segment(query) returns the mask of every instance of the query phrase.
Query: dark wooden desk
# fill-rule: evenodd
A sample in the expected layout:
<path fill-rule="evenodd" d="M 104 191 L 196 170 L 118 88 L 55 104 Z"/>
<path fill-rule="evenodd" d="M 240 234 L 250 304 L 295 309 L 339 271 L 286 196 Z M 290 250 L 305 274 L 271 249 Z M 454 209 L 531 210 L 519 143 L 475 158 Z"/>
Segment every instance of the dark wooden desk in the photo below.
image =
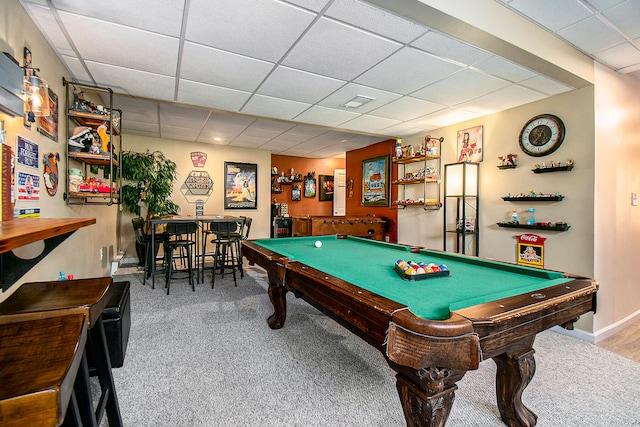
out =
<path fill-rule="evenodd" d="M 8 289 L 14 283 L 74 232 L 78 229 L 96 223 L 96 218 L 24 218 L 0 222 L 0 281 L 4 290 Z M 17 257 L 10 251 L 20 247 L 44 239 L 45 247 L 42 253 L 35 258 L 26 260 Z"/>
<path fill-rule="evenodd" d="M 74 382 L 81 363 L 83 352 L 87 337 L 87 326 L 85 313 L 78 312 L 70 314 L 17 322 L 12 319 L 0 317 L 0 385 L 0 426 L 59 426 L 63 422 L 73 391 Z"/>

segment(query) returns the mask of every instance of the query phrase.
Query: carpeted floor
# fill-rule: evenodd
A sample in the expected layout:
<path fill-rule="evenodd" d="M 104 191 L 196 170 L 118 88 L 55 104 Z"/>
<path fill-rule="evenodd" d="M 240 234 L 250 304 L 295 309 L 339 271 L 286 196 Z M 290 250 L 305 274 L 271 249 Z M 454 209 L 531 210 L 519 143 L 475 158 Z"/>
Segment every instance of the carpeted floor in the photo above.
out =
<path fill-rule="evenodd" d="M 216 289 L 210 289 L 210 276 L 192 292 L 185 279 L 172 283 L 170 296 L 165 295 L 161 278 L 155 290 L 141 284 L 141 274 L 131 269 L 120 269 L 116 280 L 131 280 L 132 324 L 124 367 L 113 370 L 124 424 L 130 426 L 405 426 L 392 372 L 379 352 L 304 302 L 289 295 L 287 324 L 281 330 L 270 330 L 265 320 L 273 311 L 266 290 L 264 271 L 257 267 L 247 267 L 246 277 L 234 287 L 231 278 L 216 279 Z M 538 415 L 538 426 L 640 426 L 640 365 L 583 341 L 553 332 L 544 332 L 535 340 L 537 372 L 523 396 L 524 403 Z M 503 426 L 495 403 L 494 386 L 495 364 L 485 360 L 479 370 L 470 372 L 460 381 L 448 426 Z"/>

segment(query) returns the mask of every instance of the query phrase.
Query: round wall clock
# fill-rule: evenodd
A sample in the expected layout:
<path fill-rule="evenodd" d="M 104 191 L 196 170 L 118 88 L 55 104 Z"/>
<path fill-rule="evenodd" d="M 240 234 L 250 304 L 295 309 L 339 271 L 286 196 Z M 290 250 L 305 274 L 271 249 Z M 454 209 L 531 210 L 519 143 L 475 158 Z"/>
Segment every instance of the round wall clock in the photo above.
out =
<path fill-rule="evenodd" d="M 520 132 L 519 143 L 522 150 L 529 155 L 538 157 L 550 154 L 557 150 L 563 142 L 565 134 L 565 127 L 563 122 L 559 117 L 549 114 L 543 114 L 534 117 L 527 122 Z"/>

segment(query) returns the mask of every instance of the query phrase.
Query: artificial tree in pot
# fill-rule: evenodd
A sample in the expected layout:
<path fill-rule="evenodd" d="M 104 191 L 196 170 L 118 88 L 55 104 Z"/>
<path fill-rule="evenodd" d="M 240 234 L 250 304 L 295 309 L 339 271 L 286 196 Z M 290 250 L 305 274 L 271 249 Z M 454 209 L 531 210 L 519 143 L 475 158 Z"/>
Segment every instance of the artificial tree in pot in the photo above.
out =
<path fill-rule="evenodd" d="M 180 207 L 171 200 L 173 185 L 176 180 L 176 163 L 166 158 L 161 151 L 147 151 L 143 153 L 131 151 L 122 152 L 122 175 L 125 181 L 121 191 L 123 202 L 131 213 L 141 217 L 143 212 L 143 206 L 145 211 L 144 218 L 145 218 L 144 233 L 149 235 L 152 217 L 156 216 L 179 213 Z M 144 248 L 137 248 L 140 259 L 144 259 Z"/>

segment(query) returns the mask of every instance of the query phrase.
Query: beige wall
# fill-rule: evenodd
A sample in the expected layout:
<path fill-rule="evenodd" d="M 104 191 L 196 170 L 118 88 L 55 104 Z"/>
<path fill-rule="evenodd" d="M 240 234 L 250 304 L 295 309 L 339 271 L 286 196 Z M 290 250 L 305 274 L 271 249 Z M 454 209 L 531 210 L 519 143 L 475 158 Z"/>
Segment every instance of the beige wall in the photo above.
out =
<path fill-rule="evenodd" d="M 19 202 L 16 207 L 40 207 L 42 217 L 89 217 L 96 218 L 96 224 L 77 231 L 25 275 L 17 283 L 57 279 L 60 270 L 77 278 L 94 277 L 108 275 L 110 271 L 110 261 L 117 252 L 117 206 L 106 207 L 67 206 L 63 198 L 65 187 L 65 178 L 61 177 L 57 193 L 53 197 L 48 195 L 42 185 L 40 199 L 36 202 Z M 38 171 L 20 166 L 16 169 L 43 176 L 42 154 L 50 152 L 59 152 L 62 160 L 58 168 L 62 174 L 66 173 L 66 144 L 65 140 L 66 124 L 63 104 L 64 100 L 63 76 L 69 77 L 67 72 L 51 48 L 17 1 L 1 1 L 0 6 L 0 47 L 11 54 L 22 64 L 22 53 L 24 45 L 29 48 L 33 55 L 33 66 L 40 69 L 38 75 L 47 81 L 50 87 L 58 96 L 61 105 L 59 127 L 59 142 L 55 142 L 39 133 L 35 124 L 29 129 L 24 127 L 22 117 L 14 118 L 0 113 L 0 119 L 4 119 L 7 132 L 7 141 L 15 150 L 17 134 L 38 144 L 39 148 L 40 162 Z M 14 285 L 8 292 L 0 293 L 0 302 L 18 287 Z M 105 256 L 100 260 L 101 248 Z"/>
<path fill-rule="evenodd" d="M 531 230 L 500 228 L 495 223 L 510 219 L 512 209 L 517 209 L 520 219 L 526 221 L 528 207 L 535 207 L 537 221 L 565 221 L 572 227 L 566 232 L 533 231 L 545 238 L 545 267 L 587 276 L 594 277 L 594 233 L 593 229 L 594 157 L 594 105 L 593 86 L 530 104 L 430 132 L 432 136 L 445 138 L 442 147 L 443 166 L 457 160 L 457 131 L 483 124 L 484 144 L 484 157 L 480 167 L 479 200 L 479 222 L 480 256 L 516 263 L 516 236 Z M 524 154 L 518 144 L 519 133 L 528 119 L 543 113 L 555 114 L 565 122 L 566 138 L 560 148 L 550 155 L 537 158 Z M 399 241 L 442 249 L 442 211 L 430 212 L 417 208 L 399 211 Z M 538 202 L 534 204 L 522 202 L 504 202 L 501 197 L 509 193 L 526 192 L 530 190 L 545 192 L 558 192 L 566 197 L 562 202 Z M 569 172 L 535 174 L 530 171 L 535 164 L 553 160 L 565 162 L 570 158 L 575 161 L 575 168 Z M 497 168 L 499 156 L 510 153 L 518 154 L 516 169 L 501 170 Z M 590 315 L 586 315 L 579 325 L 583 329 L 592 331 Z M 424 134 L 403 140 L 403 144 L 414 144 L 424 138 Z M 453 242 L 447 242 L 447 250 L 454 248 Z"/>
<path fill-rule="evenodd" d="M 596 132 L 595 145 L 596 159 L 595 180 L 595 215 L 594 256 L 595 260 L 594 275 L 600 282 L 598 314 L 595 318 L 594 327 L 604 339 L 631 318 L 640 316 L 640 305 L 638 277 L 640 246 L 640 207 L 631 205 L 631 193 L 639 194 L 640 188 L 640 105 L 638 101 L 640 93 L 640 82 L 629 76 L 620 76 L 601 66 L 596 66 L 595 114 Z"/>
<path fill-rule="evenodd" d="M 172 197 L 173 201 L 181 207 L 180 215 L 195 215 L 195 204 L 197 199 L 202 199 L 205 203 L 204 214 L 238 215 L 249 216 L 253 218 L 250 238 L 268 238 L 270 234 L 270 206 L 271 202 L 270 179 L 271 153 L 268 151 L 218 145 L 197 143 L 164 139 L 159 139 L 125 134 L 123 136 L 124 150 L 143 152 L 149 149 L 161 151 L 168 158 L 176 162 L 178 179 L 174 186 Z M 238 209 L 224 210 L 224 161 L 229 161 L 258 164 L 258 176 L 257 180 L 258 190 L 257 209 Z M 206 170 L 214 181 L 213 189 L 209 196 L 193 196 L 183 184 L 187 176 L 192 170 Z M 135 239 L 131 223 L 133 216 L 125 209 L 122 213 L 121 225 L 122 229 L 123 247 L 126 251 L 125 259 L 131 259 L 136 257 L 135 246 Z M 201 151 L 207 153 L 207 160 L 204 168 L 196 168 L 191 164 L 190 153 L 194 151 Z M 123 129 L 126 129 L 126 117 L 123 117 Z"/>

